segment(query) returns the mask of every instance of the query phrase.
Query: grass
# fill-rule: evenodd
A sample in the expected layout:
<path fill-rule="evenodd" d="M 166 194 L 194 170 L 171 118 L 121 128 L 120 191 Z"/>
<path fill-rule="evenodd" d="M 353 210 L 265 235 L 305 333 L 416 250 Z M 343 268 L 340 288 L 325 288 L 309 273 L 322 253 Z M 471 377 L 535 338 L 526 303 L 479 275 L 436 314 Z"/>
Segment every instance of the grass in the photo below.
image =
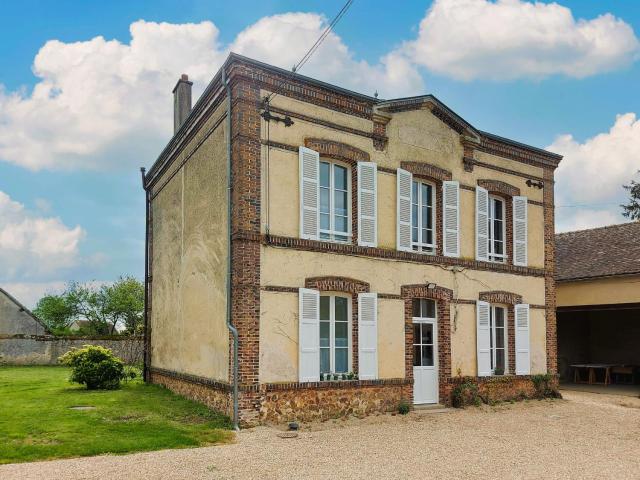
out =
<path fill-rule="evenodd" d="M 157 385 L 148 385 L 139 380 L 123 383 L 122 389 L 109 391 L 88 391 L 82 386 L 68 383 L 69 369 L 62 367 L 26 367 L 4 366 L 0 368 L 0 464 L 110 453 L 115 454 L 173 448 L 192 447 L 228 442 L 233 438 L 229 419 L 196 403 L 178 396 Z M 96 409 L 72 410 L 72 406 L 92 406 Z"/>

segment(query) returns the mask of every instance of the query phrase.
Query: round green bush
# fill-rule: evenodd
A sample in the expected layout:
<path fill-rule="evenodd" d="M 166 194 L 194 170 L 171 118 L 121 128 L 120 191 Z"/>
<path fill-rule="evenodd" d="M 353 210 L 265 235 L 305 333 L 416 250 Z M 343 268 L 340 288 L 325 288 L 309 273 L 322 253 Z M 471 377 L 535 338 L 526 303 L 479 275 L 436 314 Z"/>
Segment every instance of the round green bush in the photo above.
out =
<path fill-rule="evenodd" d="M 59 358 L 59 362 L 72 368 L 70 380 L 77 383 L 86 385 L 88 390 L 102 389 L 107 390 L 119 389 L 120 385 L 120 381 L 125 377 L 125 371 L 123 362 L 112 353 L 110 349 L 99 346 L 85 345 L 83 348 L 71 350 Z"/>

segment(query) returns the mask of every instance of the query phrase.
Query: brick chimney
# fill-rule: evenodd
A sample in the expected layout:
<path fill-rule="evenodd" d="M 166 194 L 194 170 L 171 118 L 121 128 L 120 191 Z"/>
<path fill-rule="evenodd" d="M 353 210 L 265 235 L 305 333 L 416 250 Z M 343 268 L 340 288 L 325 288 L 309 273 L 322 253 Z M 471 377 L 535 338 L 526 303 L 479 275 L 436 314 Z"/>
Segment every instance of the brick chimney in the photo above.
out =
<path fill-rule="evenodd" d="M 187 74 L 182 74 L 175 87 L 173 90 L 174 100 L 174 134 L 177 133 L 180 128 L 190 113 L 192 106 L 192 88 L 193 82 L 189 81 Z"/>

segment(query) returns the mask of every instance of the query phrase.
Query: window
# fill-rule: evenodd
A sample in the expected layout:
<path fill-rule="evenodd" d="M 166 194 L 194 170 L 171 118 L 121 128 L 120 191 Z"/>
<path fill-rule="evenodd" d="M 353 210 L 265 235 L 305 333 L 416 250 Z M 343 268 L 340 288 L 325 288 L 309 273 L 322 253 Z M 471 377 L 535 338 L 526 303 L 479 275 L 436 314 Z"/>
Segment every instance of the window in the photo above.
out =
<path fill-rule="evenodd" d="M 431 299 L 414 299 L 412 304 L 413 328 L 413 348 L 414 352 L 413 359 L 413 367 L 429 367 L 434 366 L 434 333 L 436 314 L 436 302 Z"/>
<path fill-rule="evenodd" d="M 499 306 L 491 306 L 490 313 L 490 332 L 491 370 L 493 375 L 502 375 L 507 372 L 506 363 L 506 351 L 507 338 L 506 319 L 506 308 Z"/>
<path fill-rule="evenodd" d="M 351 236 L 350 213 L 350 169 L 337 163 L 320 161 L 320 239 L 341 242 L 348 242 Z"/>
<path fill-rule="evenodd" d="M 350 371 L 350 348 L 351 344 L 350 337 L 350 297 L 337 295 L 320 295 L 320 373 L 346 373 Z"/>
<path fill-rule="evenodd" d="M 488 257 L 489 261 L 500 262 L 504 262 L 506 257 L 505 250 L 505 203 L 503 199 L 498 197 L 490 196 L 489 201 L 488 230 L 489 237 L 488 240 Z"/>
<path fill-rule="evenodd" d="M 411 216 L 412 238 L 412 250 L 420 252 L 433 253 L 435 246 L 435 205 L 434 201 L 435 195 L 435 187 L 431 184 L 418 181 L 413 181 L 411 198 L 412 204 Z"/>

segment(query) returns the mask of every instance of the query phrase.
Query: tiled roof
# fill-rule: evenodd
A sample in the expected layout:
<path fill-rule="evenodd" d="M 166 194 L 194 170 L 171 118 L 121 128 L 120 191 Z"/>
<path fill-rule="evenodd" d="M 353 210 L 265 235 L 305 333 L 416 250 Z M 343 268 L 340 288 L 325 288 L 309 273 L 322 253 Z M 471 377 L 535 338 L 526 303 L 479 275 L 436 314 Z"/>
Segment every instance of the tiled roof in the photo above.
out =
<path fill-rule="evenodd" d="M 556 279 L 560 281 L 594 278 L 618 275 L 640 274 L 640 222 L 628 223 L 586 230 L 562 233 L 556 235 L 556 262 L 557 266 Z"/>

